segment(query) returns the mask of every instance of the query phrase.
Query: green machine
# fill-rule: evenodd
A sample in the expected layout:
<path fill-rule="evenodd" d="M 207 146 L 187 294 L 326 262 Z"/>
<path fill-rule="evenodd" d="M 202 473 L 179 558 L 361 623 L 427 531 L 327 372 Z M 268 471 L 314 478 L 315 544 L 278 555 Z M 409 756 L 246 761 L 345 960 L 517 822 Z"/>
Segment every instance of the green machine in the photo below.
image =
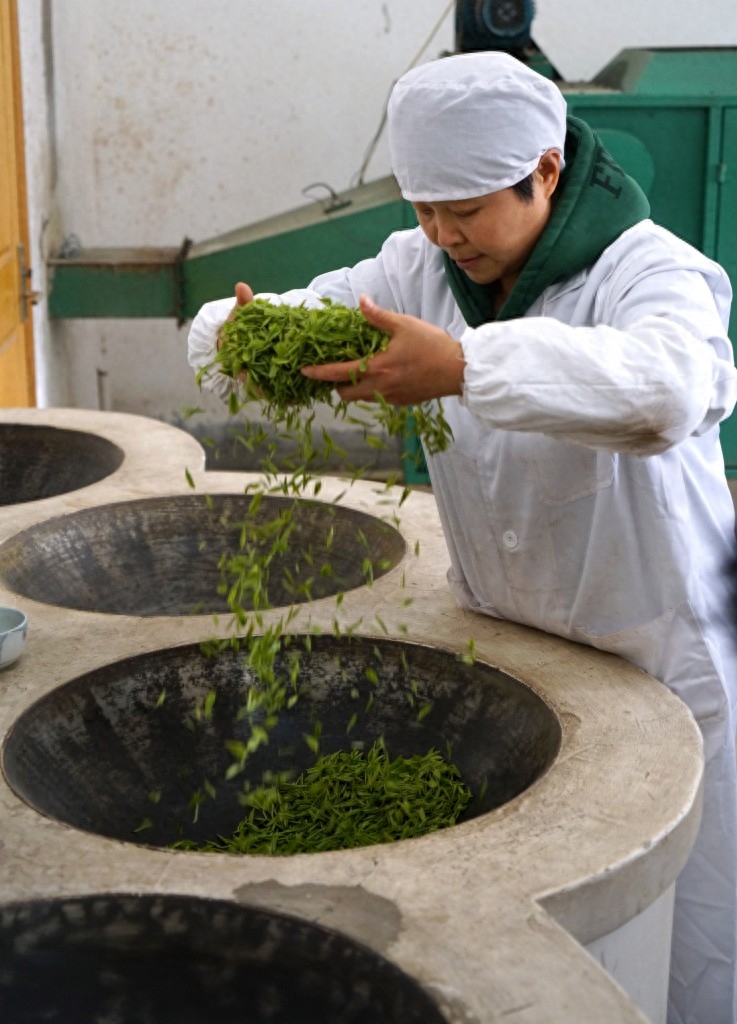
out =
<path fill-rule="evenodd" d="M 626 50 L 591 83 L 558 83 L 572 113 L 590 124 L 622 167 L 637 180 L 650 199 L 652 217 L 725 267 L 737 292 L 737 49 L 688 50 Z M 324 270 L 350 265 L 377 252 L 388 233 L 416 224 L 412 208 L 403 201 L 391 176 L 335 196 L 329 191 L 326 199 L 212 239 L 169 248 L 83 250 L 50 260 L 49 314 L 54 318 L 169 317 L 182 322 L 192 317 L 204 302 L 232 293 L 234 280 L 245 279 L 258 291 L 281 291 L 301 286 Z M 729 476 L 737 478 L 737 418 L 736 414 L 722 426 L 722 441 Z M 530 66 L 555 80 L 555 69 L 538 53 L 529 57 Z M 731 336 L 737 343 L 737 302 L 732 313 Z"/>

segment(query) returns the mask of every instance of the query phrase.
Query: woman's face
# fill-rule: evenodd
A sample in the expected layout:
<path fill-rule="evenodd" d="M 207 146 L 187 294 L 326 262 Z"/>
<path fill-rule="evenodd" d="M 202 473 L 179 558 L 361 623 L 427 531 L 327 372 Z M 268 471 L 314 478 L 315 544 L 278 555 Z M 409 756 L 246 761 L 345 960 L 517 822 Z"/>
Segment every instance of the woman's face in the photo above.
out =
<path fill-rule="evenodd" d="M 426 203 L 422 202 L 413 203 L 420 227 L 431 242 L 441 248 L 473 282 L 480 284 L 500 283 L 502 294 L 508 294 L 542 233 L 551 214 L 551 198 L 559 177 L 559 154 L 553 149 L 544 154 L 533 174 L 534 195 L 527 201 L 510 188 L 472 199 Z"/>

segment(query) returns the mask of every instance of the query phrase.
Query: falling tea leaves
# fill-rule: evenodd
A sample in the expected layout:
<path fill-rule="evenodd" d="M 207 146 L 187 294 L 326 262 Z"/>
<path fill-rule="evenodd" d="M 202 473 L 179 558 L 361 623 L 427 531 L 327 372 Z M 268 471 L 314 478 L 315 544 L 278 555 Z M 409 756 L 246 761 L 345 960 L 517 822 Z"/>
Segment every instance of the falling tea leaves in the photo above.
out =
<path fill-rule="evenodd" d="M 430 455 L 446 450 L 453 437 L 438 400 L 412 409 L 390 405 L 377 393 L 373 402 L 349 404 L 339 399 L 333 384 L 313 380 L 300 373 L 303 366 L 353 360 L 367 361 L 387 347 L 389 336 L 369 323 L 360 311 L 325 299 L 320 307 L 277 305 L 259 298 L 235 309 L 221 330 L 219 348 L 213 363 L 200 371 L 199 380 L 214 369 L 237 381 L 228 401 L 233 416 L 252 400 L 259 400 L 277 438 L 270 438 L 262 425 L 246 417 L 237 442 L 250 451 L 261 450 L 262 481 L 245 489 L 251 496 L 249 515 L 242 525 L 238 550 L 220 557 L 221 591 L 232 613 L 235 636 L 208 645 L 214 655 L 228 644 L 244 651 L 244 661 L 255 682 L 248 688 L 241 716 L 249 722 L 250 734 L 244 739 L 225 742 L 231 761 L 225 773 L 226 782 L 242 774 L 250 756 L 268 745 L 270 732 L 301 697 L 299 653 L 292 658 L 287 680 L 275 668 L 276 659 L 294 639 L 287 629 L 296 613 L 293 604 L 277 622 L 265 626 L 263 612 L 270 607 L 271 569 L 292 544 L 295 509 L 307 494 L 316 499 L 323 485 L 309 467 L 340 450 L 329 430 L 314 431 L 315 404 L 326 403 L 338 417 L 362 430 L 368 451 L 382 451 L 386 444 L 383 435 L 406 438 L 411 428 Z M 239 797 L 251 810 L 232 835 L 199 845 L 185 838 L 174 846 L 211 852 L 284 854 L 367 845 L 420 835 L 454 823 L 471 796 L 456 767 L 432 748 L 426 755 L 390 758 L 381 738 L 364 754 L 364 739 L 347 740 L 352 750 L 322 754 L 320 721 L 301 737 L 316 761 L 294 782 L 281 773 L 252 791 L 247 781 Z M 302 572 L 284 569 L 283 589 L 296 601 L 313 599 L 315 581 L 333 579 L 334 528 L 332 522 L 325 534 L 297 551 Z M 374 558 L 366 534 L 358 527 L 353 538 L 365 586 L 371 587 L 378 573 L 390 568 L 388 561 Z M 380 658 L 374 644 L 374 662 L 363 669 L 368 693 L 351 688 L 351 697 L 362 702 L 362 715 L 372 709 L 382 686 Z M 216 695 L 209 691 L 187 724 L 202 727 L 211 721 Z M 265 498 L 277 493 L 293 501 L 270 518 L 257 516 Z M 433 711 L 433 702 L 419 697 L 415 683 L 409 698 L 417 724 Z M 346 623 L 334 617 L 333 634 L 351 641 L 362 620 Z M 278 439 L 296 448 L 285 472 L 276 465 Z M 215 797 L 209 782 L 194 793 L 189 806 L 196 821 L 202 799 Z M 391 633 L 382 616 L 375 612 L 373 625 L 387 637 Z M 359 711 L 351 713 L 345 728 L 347 738 L 357 727 Z M 310 654 L 310 634 L 301 637 L 303 653 Z M 353 481 L 364 476 L 364 466 L 352 469 Z M 399 507 L 408 499 L 411 489 L 403 487 Z M 335 597 L 336 611 L 343 605 L 343 589 Z M 186 471 L 188 485 L 195 487 L 193 476 Z M 462 660 L 473 658 L 472 645 Z"/>

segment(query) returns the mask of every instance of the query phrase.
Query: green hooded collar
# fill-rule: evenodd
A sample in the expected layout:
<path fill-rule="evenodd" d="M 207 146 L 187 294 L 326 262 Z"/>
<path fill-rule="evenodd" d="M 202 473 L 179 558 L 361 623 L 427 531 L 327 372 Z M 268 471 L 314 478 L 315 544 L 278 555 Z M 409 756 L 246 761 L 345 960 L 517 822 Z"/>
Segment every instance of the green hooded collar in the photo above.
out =
<path fill-rule="evenodd" d="M 626 230 L 649 216 L 650 210 L 648 200 L 637 183 L 622 171 L 589 126 L 578 118 L 568 116 L 565 148 L 565 165 L 552 214 L 511 292 L 497 315 L 493 313 L 493 285 L 477 285 L 443 252 L 445 274 L 452 292 L 469 326 L 477 327 L 486 322 L 512 319 L 523 316 L 544 289 L 557 282 L 565 280 L 594 263 L 605 249 Z"/>

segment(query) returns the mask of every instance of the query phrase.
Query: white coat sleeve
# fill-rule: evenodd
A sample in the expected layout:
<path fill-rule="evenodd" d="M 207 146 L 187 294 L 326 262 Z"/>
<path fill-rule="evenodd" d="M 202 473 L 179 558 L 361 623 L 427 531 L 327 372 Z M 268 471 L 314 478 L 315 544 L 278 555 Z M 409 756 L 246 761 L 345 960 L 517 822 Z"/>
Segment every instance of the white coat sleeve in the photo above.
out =
<path fill-rule="evenodd" d="M 603 267 L 607 279 L 588 281 L 583 287 L 595 295 L 593 325 L 564 323 L 565 295 L 556 300 L 553 290 L 550 309 L 543 302 L 542 314 L 465 330 L 461 338 L 466 365 L 462 402 L 480 421 L 504 429 L 535 432 L 596 448 L 645 455 L 661 453 L 692 435 L 703 433 L 731 414 L 737 399 L 737 374 L 724 324 L 724 302 L 721 317 L 713 288 L 721 289 L 728 309 L 729 287 L 724 274 L 717 273 L 709 285 L 703 267 L 674 266 L 671 257 L 660 259 L 652 255 L 642 262 L 620 258 L 614 268 Z M 575 320 L 576 307 L 568 309 Z"/>
<path fill-rule="evenodd" d="M 217 352 L 217 337 L 219 331 L 235 304 L 233 298 L 214 300 L 206 304 L 200 309 L 193 322 L 188 335 L 188 361 L 193 370 L 200 375 L 201 385 L 225 401 L 236 388 L 236 382 L 231 378 L 217 371 L 212 365 Z"/>

